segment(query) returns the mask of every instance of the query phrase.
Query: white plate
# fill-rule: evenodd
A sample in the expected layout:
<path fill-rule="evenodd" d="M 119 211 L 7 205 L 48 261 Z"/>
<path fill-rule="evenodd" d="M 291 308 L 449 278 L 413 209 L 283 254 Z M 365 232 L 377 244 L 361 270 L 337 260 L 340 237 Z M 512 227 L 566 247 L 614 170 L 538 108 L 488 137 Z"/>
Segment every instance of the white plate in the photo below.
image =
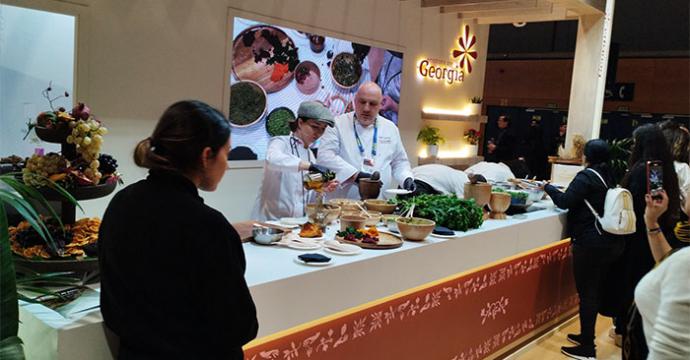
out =
<path fill-rule="evenodd" d="M 358 246 L 350 244 L 346 244 L 340 243 L 335 240 L 328 240 L 324 246 L 324 250 L 331 253 L 339 255 L 355 255 L 361 253 L 362 249 Z M 333 247 L 326 246 L 332 244 Z"/>
<path fill-rule="evenodd" d="M 298 225 L 288 225 L 276 220 L 267 220 L 269 221 L 265 221 L 265 223 L 269 224 L 293 229 L 301 227 Z"/>
<path fill-rule="evenodd" d="M 285 217 L 280 219 L 280 224 L 293 226 L 295 225 L 299 226 L 304 224 L 308 221 L 307 217 L 298 217 L 300 218 L 292 217 Z"/>
<path fill-rule="evenodd" d="M 308 266 L 327 266 L 333 263 L 333 258 L 332 258 L 327 262 L 306 262 L 302 260 L 297 257 L 294 258 L 294 259 L 296 263 Z"/>
<path fill-rule="evenodd" d="M 400 195 L 406 195 L 411 193 L 411 191 L 403 189 L 388 189 L 384 191 L 389 194 Z"/>
<path fill-rule="evenodd" d="M 456 234 L 450 235 L 446 235 L 434 234 L 433 231 L 430 235 L 430 236 L 438 238 L 442 238 L 447 239 L 456 238 L 457 236 Z"/>
<path fill-rule="evenodd" d="M 319 237 L 299 237 L 300 239 L 305 241 L 308 242 L 319 242 L 324 240 L 325 239 L 325 235 L 323 235 Z"/>
<path fill-rule="evenodd" d="M 322 245 L 318 243 L 309 244 L 307 243 L 295 242 L 291 242 L 286 246 L 289 248 L 297 250 L 315 250 L 320 249 Z"/>

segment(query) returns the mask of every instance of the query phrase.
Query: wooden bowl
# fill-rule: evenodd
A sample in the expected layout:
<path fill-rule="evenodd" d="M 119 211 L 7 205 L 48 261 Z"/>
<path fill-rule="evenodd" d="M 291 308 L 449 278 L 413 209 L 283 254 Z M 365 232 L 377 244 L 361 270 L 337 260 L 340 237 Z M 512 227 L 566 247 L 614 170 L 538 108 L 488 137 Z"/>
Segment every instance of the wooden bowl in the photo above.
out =
<path fill-rule="evenodd" d="M 474 199 L 477 204 L 482 207 L 490 202 L 492 190 L 492 185 L 485 183 L 479 183 L 475 184 L 467 183 L 464 186 L 464 199 Z"/>
<path fill-rule="evenodd" d="M 367 210 L 379 211 L 383 214 L 391 214 L 395 211 L 396 205 L 394 204 L 389 204 L 386 200 L 372 199 L 368 199 L 363 202 Z"/>
<path fill-rule="evenodd" d="M 379 180 L 372 180 L 368 178 L 363 178 L 359 180 L 358 187 L 359 192 L 360 196 L 363 200 L 370 199 L 375 199 L 379 196 L 381 187 L 382 187 L 382 182 Z"/>
<path fill-rule="evenodd" d="M 326 212 L 326 216 L 323 224 L 330 224 L 340 216 L 341 212 L 341 207 L 336 205 L 328 204 L 323 204 L 324 210 Z M 315 218 L 316 212 L 316 203 L 307 204 L 306 213 L 310 221 L 308 222 L 317 223 Z"/>
<path fill-rule="evenodd" d="M 332 205 L 336 205 L 341 207 L 342 211 L 358 211 L 362 210 L 357 206 L 358 203 L 361 207 L 363 204 L 363 202 L 358 200 L 343 198 L 336 198 L 328 201 L 328 203 Z"/>
<path fill-rule="evenodd" d="M 491 192 L 491 198 L 489 204 L 491 211 L 491 218 L 500 220 L 507 219 L 505 212 L 510 206 L 511 202 L 511 195 L 507 193 Z"/>
<path fill-rule="evenodd" d="M 72 130 L 69 126 L 67 122 L 61 122 L 57 125 L 49 128 L 40 126 L 35 127 L 36 136 L 43 141 L 51 143 L 66 143 L 67 136 L 71 134 Z"/>
<path fill-rule="evenodd" d="M 347 215 L 341 217 L 340 222 L 340 231 L 345 231 L 349 227 L 353 227 L 356 229 L 364 228 L 367 218 L 367 217 L 356 215 Z"/>
<path fill-rule="evenodd" d="M 381 219 L 382 213 L 377 211 L 357 211 L 345 210 L 341 212 L 341 217 L 354 216 L 366 217 L 365 226 L 375 226 L 379 223 Z"/>
<path fill-rule="evenodd" d="M 436 223 L 434 221 L 427 219 L 414 217 L 410 218 L 405 218 L 401 217 L 396 219 L 396 223 L 399 231 L 403 239 L 411 241 L 423 241 L 426 237 L 430 235 L 434 228 Z"/>

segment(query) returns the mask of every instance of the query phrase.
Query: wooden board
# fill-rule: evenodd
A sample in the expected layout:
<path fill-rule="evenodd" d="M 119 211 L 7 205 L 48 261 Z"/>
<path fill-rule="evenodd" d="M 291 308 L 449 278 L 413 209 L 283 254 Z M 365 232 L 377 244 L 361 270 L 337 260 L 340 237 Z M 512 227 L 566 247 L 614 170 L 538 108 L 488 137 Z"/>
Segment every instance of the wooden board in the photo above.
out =
<path fill-rule="evenodd" d="M 278 28 L 266 25 L 257 25 L 246 29 L 239 34 L 233 41 L 233 50 L 232 71 L 236 78 L 240 80 L 251 80 L 257 82 L 267 93 L 271 93 L 282 90 L 291 82 L 294 77 L 294 71 L 287 71 L 279 81 L 272 81 L 271 76 L 274 70 L 274 64 L 268 65 L 265 58 L 255 63 L 255 54 L 264 51 L 273 54 L 274 48 L 262 34 L 264 30 L 277 37 L 284 46 L 288 44 L 295 48 L 293 40 L 284 32 Z M 254 39 L 250 46 L 245 46 L 243 39 L 246 36 L 251 36 L 253 33 Z"/>
<path fill-rule="evenodd" d="M 232 225 L 235 229 L 239 235 L 242 242 L 247 242 L 253 240 L 252 230 L 254 221 L 245 221 L 241 222 L 232 223 Z"/>
<path fill-rule="evenodd" d="M 379 232 L 379 241 L 377 244 L 361 243 L 363 242 L 345 240 L 345 239 L 336 235 L 335 239 L 340 242 L 343 243 L 356 245 L 362 248 L 369 249 L 391 249 L 400 247 L 403 243 L 402 239 L 392 234 Z"/>

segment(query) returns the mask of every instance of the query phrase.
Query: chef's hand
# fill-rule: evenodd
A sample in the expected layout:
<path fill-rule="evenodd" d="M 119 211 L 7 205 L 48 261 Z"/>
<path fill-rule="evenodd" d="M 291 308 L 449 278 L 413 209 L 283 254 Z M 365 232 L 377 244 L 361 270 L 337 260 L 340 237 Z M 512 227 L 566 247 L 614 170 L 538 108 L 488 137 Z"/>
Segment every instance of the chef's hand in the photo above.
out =
<path fill-rule="evenodd" d="M 403 187 L 403 189 L 413 192 L 417 191 L 416 190 L 416 185 L 413 178 L 412 177 L 408 177 L 408 178 L 404 180 Z"/>
<path fill-rule="evenodd" d="M 365 178 L 371 178 L 372 174 L 365 172 L 360 172 L 356 174 L 355 182 L 359 182 L 360 179 Z"/>
<path fill-rule="evenodd" d="M 328 182 L 324 185 L 323 190 L 326 192 L 332 192 L 336 190 L 339 184 L 340 183 L 336 180 L 333 180 Z"/>
<path fill-rule="evenodd" d="M 317 164 L 311 163 L 309 167 L 308 171 L 314 173 L 319 173 L 323 175 L 326 175 L 330 170 L 327 168 Z"/>
<path fill-rule="evenodd" d="M 497 146 L 493 143 L 489 143 L 487 146 L 487 149 L 489 153 L 493 153 L 495 151 L 496 147 Z"/>

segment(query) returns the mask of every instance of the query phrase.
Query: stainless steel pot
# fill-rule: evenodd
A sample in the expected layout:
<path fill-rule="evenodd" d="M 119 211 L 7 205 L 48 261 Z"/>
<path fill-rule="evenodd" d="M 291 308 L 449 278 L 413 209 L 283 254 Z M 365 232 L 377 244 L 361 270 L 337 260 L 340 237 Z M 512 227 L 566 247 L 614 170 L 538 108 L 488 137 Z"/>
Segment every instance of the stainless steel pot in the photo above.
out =
<path fill-rule="evenodd" d="M 257 243 L 265 245 L 269 245 L 280 240 L 285 233 L 283 230 L 266 227 L 262 227 L 254 226 L 252 230 L 253 239 Z"/>

